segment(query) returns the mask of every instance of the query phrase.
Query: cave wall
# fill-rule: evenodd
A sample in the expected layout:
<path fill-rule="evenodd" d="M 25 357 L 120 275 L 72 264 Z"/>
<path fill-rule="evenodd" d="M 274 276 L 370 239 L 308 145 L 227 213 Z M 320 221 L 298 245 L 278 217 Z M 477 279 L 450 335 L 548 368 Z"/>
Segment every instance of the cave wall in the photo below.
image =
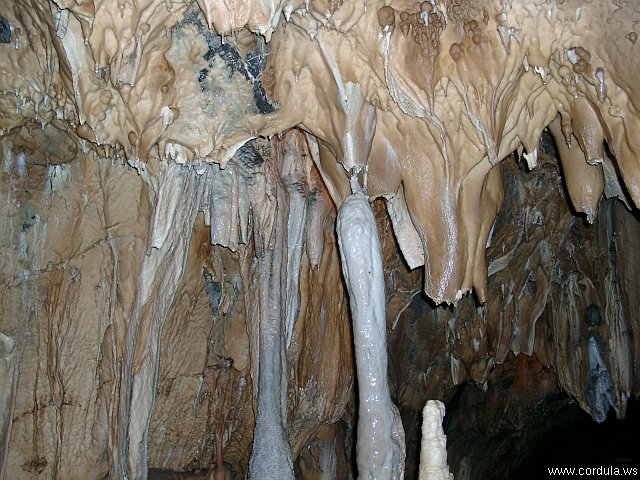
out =
<path fill-rule="evenodd" d="M 39 165 L 36 154 L 16 153 L 9 139 L 4 138 L 2 191 L 7 207 L 3 233 L 4 280 L 2 333 L 15 341 L 16 383 L 2 409 L 12 421 L 5 474 L 7 478 L 44 475 L 56 478 L 102 478 L 112 466 L 118 425 L 114 422 L 128 344 L 124 339 L 132 333 L 131 317 L 150 274 L 141 263 L 150 257 L 148 227 L 159 220 L 149 207 L 148 186 L 135 171 L 119 162 L 93 158 L 77 158 L 65 165 Z M 219 441 L 226 461 L 244 474 L 251 447 L 254 417 L 250 338 L 249 312 L 257 316 L 258 279 L 252 276 L 259 255 L 255 240 L 235 251 L 211 244 L 211 231 L 201 214 L 179 234 L 189 238 L 181 276 L 166 267 L 176 283 L 173 295 L 160 289 L 154 296 L 168 297 L 166 318 L 154 333 L 155 313 L 141 320 L 138 339 L 134 344 L 135 373 L 153 334 L 160 334 L 157 354 L 160 359 L 158 377 L 153 386 L 154 403 L 147 441 L 150 467 L 177 470 L 207 468 L 215 461 L 214 448 Z M 300 307 L 288 352 L 290 438 L 296 456 L 315 437 L 322 423 L 332 424 L 342 417 L 353 384 L 350 331 L 343 283 L 334 281 L 340 274 L 330 202 L 322 202 L 323 192 L 315 190 L 306 197 L 317 214 L 307 227 L 313 230 L 316 253 L 310 261 L 306 250 L 300 262 Z M 268 211 L 270 181 L 279 181 L 266 170 L 264 183 L 248 198 L 255 206 L 250 233 L 260 238 L 258 207 Z M 268 215 L 262 226 L 269 227 Z"/>
<path fill-rule="evenodd" d="M 636 217 L 626 211 L 638 203 L 636 70 L 638 6 L 633 2 L 459 2 L 355 1 L 351 2 L 251 1 L 145 2 L 19 0 L 2 4 L 0 79 L 1 192 L 5 207 L 2 223 L 1 412 L 4 475 L 61 478 L 146 477 L 148 467 L 171 470 L 207 469 L 224 461 L 240 477 L 247 472 L 260 396 L 258 386 L 265 346 L 259 327 L 269 322 L 276 329 L 279 401 L 296 469 L 308 476 L 350 471 L 354 417 L 352 336 L 334 229 L 336 210 L 351 191 L 350 176 L 357 173 L 373 203 L 384 257 L 391 388 L 415 443 L 417 413 L 428 398 L 451 399 L 456 386 L 468 382 L 487 388 L 493 369 L 516 353 L 532 355 L 557 375 L 558 384 L 598 421 L 612 408 L 623 417 L 628 396 L 638 393 Z"/>
<path fill-rule="evenodd" d="M 545 133 L 540 146 L 539 165 L 531 171 L 515 155 L 502 163 L 506 202 L 498 214 L 488 250 L 490 300 L 484 304 L 469 296 L 452 308 L 436 306 L 415 289 L 415 296 L 400 316 L 396 327 L 390 333 L 390 376 L 394 394 L 406 423 L 415 429 L 407 432 L 408 469 L 417 467 L 420 412 L 426 398 L 442 398 L 452 410 L 453 419 L 448 426 L 449 458 L 456 478 L 507 478 L 539 437 L 562 421 L 553 419 L 575 402 L 600 423 L 610 414 L 623 419 L 628 398 L 638 394 L 636 363 L 638 325 L 634 315 L 627 311 L 627 299 L 621 299 L 627 284 L 621 272 L 636 271 L 637 246 L 629 229 L 638 229 L 638 218 L 619 199 L 601 200 L 598 216 L 592 225 L 573 211 L 552 138 Z M 590 357 L 590 341 L 597 337 L 607 373 L 594 369 Z M 396 275 L 407 279 L 416 274 L 406 269 L 396 269 Z M 598 322 L 591 320 L 596 305 L 600 315 Z M 390 249 L 390 258 L 399 253 Z"/>

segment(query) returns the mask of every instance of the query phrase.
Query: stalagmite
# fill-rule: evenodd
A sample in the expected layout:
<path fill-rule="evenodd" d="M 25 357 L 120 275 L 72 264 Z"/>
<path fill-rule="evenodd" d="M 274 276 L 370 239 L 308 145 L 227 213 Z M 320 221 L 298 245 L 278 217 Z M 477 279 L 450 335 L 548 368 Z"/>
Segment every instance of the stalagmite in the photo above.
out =
<path fill-rule="evenodd" d="M 376 224 L 367 196 L 358 186 L 357 175 L 351 178 L 354 193 L 343 202 L 340 208 L 337 221 L 337 229 L 343 272 L 349 294 L 353 327 L 359 395 L 359 409 L 356 452 L 359 478 L 363 480 L 384 479 L 401 480 L 404 474 L 405 449 L 403 428 L 398 410 L 391 400 L 387 376 L 387 355 L 384 279 L 382 265 L 381 251 Z"/>
<path fill-rule="evenodd" d="M 422 435 L 420 457 L 419 480 L 453 480 L 453 475 L 449 472 L 449 468 L 447 462 L 446 437 L 443 431 L 442 424 L 445 413 L 445 407 L 443 403 L 437 400 L 429 400 L 426 404 L 423 411 Z"/>

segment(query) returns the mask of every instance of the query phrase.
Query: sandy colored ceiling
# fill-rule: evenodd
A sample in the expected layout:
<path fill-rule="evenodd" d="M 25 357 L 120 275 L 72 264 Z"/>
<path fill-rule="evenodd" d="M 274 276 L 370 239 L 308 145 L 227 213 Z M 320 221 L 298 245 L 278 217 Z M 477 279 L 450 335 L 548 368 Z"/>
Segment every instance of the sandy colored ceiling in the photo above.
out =
<path fill-rule="evenodd" d="M 517 148 L 535 167 L 539 135 L 548 124 L 562 148 L 561 157 L 573 206 L 592 220 L 605 185 L 610 196 L 621 192 L 606 154 L 613 155 L 632 201 L 640 200 L 636 162 L 637 96 L 634 89 L 637 25 L 638 11 L 634 2 L 432 2 L 287 2 L 198 2 L 205 22 L 188 2 L 16 3 L 17 11 L 6 16 L 13 33 L 2 62 L 5 110 L 18 112 L 2 121 L 4 131 L 32 118 L 45 124 L 58 121 L 111 157 L 114 148 L 133 165 L 154 173 L 158 161 L 225 163 L 247 139 L 277 134 L 297 125 L 316 136 L 320 145 L 316 161 L 336 203 L 349 192 L 345 168 L 367 164 L 369 195 L 395 197 L 393 210 L 401 246 L 410 265 L 426 265 L 425 292 L 437 302 L 452 302 L 474 287 L 480 299 L 486 300 L 486 266 L 484 247 L 502 197 L 498 174 L 491 168 Z M 249 59 L 268 55 L 262 41 L 250 36 L 245 27 L 270 39 L 267 65 L 262 80 L 278 109 L 268 114 L 257 111 L 250 86 L 260 69 L 233 70 L 206 57 L 214 41 L 212 27 Z"/>

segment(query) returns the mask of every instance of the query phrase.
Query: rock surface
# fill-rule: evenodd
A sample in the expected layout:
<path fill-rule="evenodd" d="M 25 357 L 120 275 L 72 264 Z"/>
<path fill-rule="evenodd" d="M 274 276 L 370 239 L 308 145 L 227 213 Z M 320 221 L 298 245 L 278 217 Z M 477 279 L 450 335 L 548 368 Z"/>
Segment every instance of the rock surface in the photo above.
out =
<path fill-rule="evenodd" d="M 356 415 L 353 337 L 335 230 L 337 210 L 351 192 L 349 180 L 357 171 L 375 211 L 383 258 L 389 352 L 389 381 L 407 433 L 407 476 L 416 471 L 419 413 L 427 398 L 455 402 L 461 385 L 479 385 L 484 403 L 507 383 L 498 377 L 516 361 L 514 405 L 555 396 L 555 382 L 596 420 L 603 421 L 610 409 L 623 418 L 628 398 L 639 393 L 638 255 L 640 227 L 634 212 L 640 201 L 640 91 L 637 87 L 640 9 L 634 1 L 524 1 L 240 0 L 236 1 L 4 0 L 0 20 L 0 194 L 3 200 L 0 234 L 0 478 L 146 478 L 149 472 L 226 472 L 241 479 L 247 474 L 258 423 L 270 412 L 288 472 L 310 478 L 343 478 L 351 473 Z M 453 473 L 473 467 L 475 455 L 452 454 Z M 552 406 L 513 423 L 525 425 L 555 411 Z"/>

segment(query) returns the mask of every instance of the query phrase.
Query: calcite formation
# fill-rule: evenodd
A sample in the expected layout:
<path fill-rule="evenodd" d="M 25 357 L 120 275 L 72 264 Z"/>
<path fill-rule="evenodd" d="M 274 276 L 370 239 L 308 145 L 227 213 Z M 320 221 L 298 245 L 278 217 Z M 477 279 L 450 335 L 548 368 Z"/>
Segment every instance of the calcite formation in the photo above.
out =
<path fill-rule="evenodd" d="M 3 0 L 0 21 L 0 116 L 2 221 L 0 302 L 0 475 L 9 478 L 145 478 L 175 470 L 238 476 L 292 478 L 298 470 L 310 478 L 337 478 L 349 471 L 355 419 L 354 378 L 357 365 L 361 396 L 366 390 L 358 345 L 379 346 L 372 354 L 378 368 L 387 364 L 382 320 L 377 317 L 376 338 L 361 338 L 350 276 L 345 286 L 335 227 L 336 214 L 358 184 L 360 203 L 374 202 L 383 268 L 385 317 L 389 338 L 390 392 L 401 411 L 419 412 L 428 398 L 449 399 L 454 385 L 470 382 L 486 386 L 493 368 L 514 354 L 534 355 L 594 419 L 603 421 L 611 407 L 622 418 L 628 397 L 638 393 L 637 247 L 638 223 L 627 211 L 640 203 L 640 90 L 637 86 L 640 8 L 636 1 L 518 0 L 384 0 L 139 0 Z M 404 446 L 397 414 L 386 392 L 381 416 L 392 416 L 397 428 L 366 455 L 388 454 L 397 475 Z M 373 463 L 357 451 L 360 472 Z M 526 174 L 513 157 L 534 171 Z"/>
<path fill-rule="evenodd" d="M 442 422 L 445 412 L 445 408 L 443 403 L 439 401 L 429 400 L 425 405 L 423 412 L 423 416 L 419 480 L 448 480 L 452 478 L 447 463 L 446 438 L 442 428 Z"/>
<path fill-rule="evenodd" d="M 366 197 L 353 176 L 354 193 L 345 200 L 340 208 L 337 220 L 338 239 L 341 252 L 343 273 L 349 294 L 354 332 L 354 339 L 360 401 L 356 449 L 359 478 L 367 479 L 388 478 L 396 480 L 404 478 L 405 449 L 404 432 L 397 407 L 391 401 L 387 377 L 387 357 L 378 353 L 386 351 L 386 325 L 383 266 L 381 250 L 377 234 L 375 218 Z"/>

